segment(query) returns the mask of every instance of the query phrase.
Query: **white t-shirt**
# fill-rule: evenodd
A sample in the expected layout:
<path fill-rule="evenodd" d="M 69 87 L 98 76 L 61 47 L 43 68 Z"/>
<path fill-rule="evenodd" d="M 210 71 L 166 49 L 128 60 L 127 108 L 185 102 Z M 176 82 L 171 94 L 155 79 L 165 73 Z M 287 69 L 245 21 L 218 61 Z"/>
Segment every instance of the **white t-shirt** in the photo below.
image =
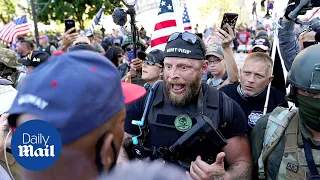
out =
<path fill-rule="evenodd" d="M 10 85 L 0 85 L 0 102 L 1 100 L 0 107 L 0 115 L 9 111 L 10 108 L 18 92 L 17 90 Z"/>

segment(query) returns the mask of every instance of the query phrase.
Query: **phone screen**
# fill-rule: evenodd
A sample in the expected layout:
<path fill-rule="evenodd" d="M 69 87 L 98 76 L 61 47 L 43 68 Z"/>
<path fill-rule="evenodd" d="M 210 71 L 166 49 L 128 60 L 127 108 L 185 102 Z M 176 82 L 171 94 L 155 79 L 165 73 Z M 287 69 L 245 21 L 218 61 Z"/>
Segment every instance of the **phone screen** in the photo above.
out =
<path fill-rule="evenodd" d="M 234 31 L 237 22 L 238 16 L 238 14 L 234 13 L 225 13 L 223 17 L 223 19 L 221 25 L 221 29 L 225 31 L 226 32 L 228 32 L 227 28 L 224 27 L 225 24 L 229 24 L 232 28 Z"/>
<path fill-rule="evenodd" d="M 71 19 L 67 19 L 66 21 L 65 19 L 65 32 L 74 27 L 75 27 L 75 21 Z M 70 33 L 74 33 L 77 31 L 75 30 Z"/>

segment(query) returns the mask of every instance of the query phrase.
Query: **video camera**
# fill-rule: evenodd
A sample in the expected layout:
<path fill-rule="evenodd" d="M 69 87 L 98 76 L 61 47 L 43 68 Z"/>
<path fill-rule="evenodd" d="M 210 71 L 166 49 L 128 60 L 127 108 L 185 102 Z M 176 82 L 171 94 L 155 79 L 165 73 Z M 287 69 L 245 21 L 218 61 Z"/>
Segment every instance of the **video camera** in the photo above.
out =
<path fill-rule="evenodd" d="M 288 6 L 286 12 L 286 14 L 287 18 L 299 24 L 308 25 L 310 25 L 310 22 L 304 22 L 297 18 L 300 15 L 305 15 L 308 10 L 310 10 L 315 7 L 320 7 L 320 1 L 316 0 L 289 0 Z"/>

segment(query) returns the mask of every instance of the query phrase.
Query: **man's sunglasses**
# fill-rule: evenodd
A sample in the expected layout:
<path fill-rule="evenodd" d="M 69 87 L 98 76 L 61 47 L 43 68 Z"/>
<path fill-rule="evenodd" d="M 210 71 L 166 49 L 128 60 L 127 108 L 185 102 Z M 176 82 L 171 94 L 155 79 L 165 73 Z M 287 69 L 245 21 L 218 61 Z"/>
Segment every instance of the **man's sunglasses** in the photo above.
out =
<path fill-rule="evenodd" d="M 203 56 L 205 57 L 205 47 L 202 41 L 197 35 L 187 32 L 182 32 L 184 33 L 178 32 L 174 32 L 176 33 L 171 34 L 168 39 L 167 41 L 168 43 L 177 39 L 180 37 L 181 37 L 181 39 L 191 44 L 195 44 L 196 42 L 200 43 L 202 52 L 203 52 Z"/>

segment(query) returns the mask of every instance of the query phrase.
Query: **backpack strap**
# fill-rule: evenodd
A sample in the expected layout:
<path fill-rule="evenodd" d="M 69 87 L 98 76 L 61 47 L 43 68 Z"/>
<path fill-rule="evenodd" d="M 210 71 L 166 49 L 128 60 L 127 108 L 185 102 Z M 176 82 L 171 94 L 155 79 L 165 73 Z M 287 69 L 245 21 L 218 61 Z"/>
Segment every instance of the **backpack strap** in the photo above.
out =
<path fill-rule="evenodd" d="M 296 152 L 299 150 L 298 143 L 298 136 L 299 130 L 298 132 L 299 120 L 299 115 L 297 112 L 296 115 L 294 115 L 287 128 L 285 131 L 285 143 L 284 154 L 292 154 L 294 159 L 298 159 Z M 282 173 L 286 174 L 287 168 L 287 163 L 284 162 L 284 159 L 282 159 L 282 161 L 280 164 L 278 177 L 284 176 L 283 175 Z M 294 153 L 296 154 L 293 154 Z"/>
<path fill-rule="evenodd" d="M 266 179 L 265 174 L 264 163 L 266 160 L 269 154 L 271 153 L 278 143 L 281 137 L 288 125 L 288 124 L 295 114 L 296 114 L 297 110 L 290 110 L 286 108 L 281 107 L 277 107 L 277 108 L 273 110 L 271 114 L 269 115 L 267 124 L 265 132 L 263 145 L 260 156 L 258 160 L 258 164 L 259 170 L 258 168 L 259 179 Z"/>

